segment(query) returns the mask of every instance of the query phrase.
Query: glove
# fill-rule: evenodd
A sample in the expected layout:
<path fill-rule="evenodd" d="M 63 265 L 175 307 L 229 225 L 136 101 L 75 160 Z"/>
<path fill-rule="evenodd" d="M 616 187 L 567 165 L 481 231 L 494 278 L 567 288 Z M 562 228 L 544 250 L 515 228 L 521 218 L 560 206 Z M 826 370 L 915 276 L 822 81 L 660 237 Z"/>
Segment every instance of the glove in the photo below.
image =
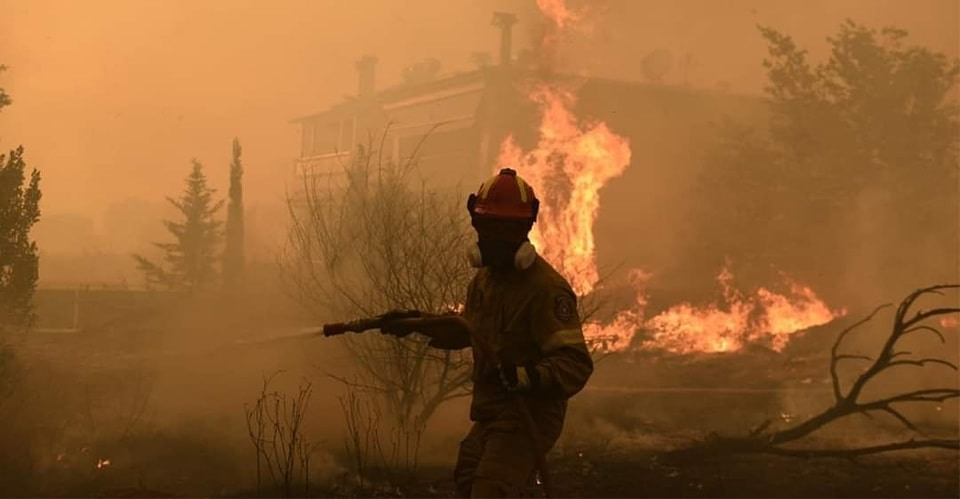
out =
<path fill-rule="evenodd" d="M 400 324 L 399 321 L 403 319 L 418 318 L 423 316 L 422 312 L 415 310 L 400 310 L 399 309 L 389 311 L 379 317 L 382 320 L 381 333 L 398 337 L 404 337 L 414 332 L 409 326 Z"/>
<path fill-rule="evenodd" d="M 503 387 L 508 393 L 530 392 L 538 389 L 540 385 L 540 375 L 535 366 L 517 366 L 506 364 L 501 366 L 499 373 L 500 380 Z"/>

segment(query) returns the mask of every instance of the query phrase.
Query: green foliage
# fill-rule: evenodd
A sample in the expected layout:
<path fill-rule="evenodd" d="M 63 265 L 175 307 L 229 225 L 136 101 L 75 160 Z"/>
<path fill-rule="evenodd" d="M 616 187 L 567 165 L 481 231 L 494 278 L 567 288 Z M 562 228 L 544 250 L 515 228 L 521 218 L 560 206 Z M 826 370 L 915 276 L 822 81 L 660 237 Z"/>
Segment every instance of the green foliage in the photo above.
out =
<path fill-rule="evenodd" d="M 955 87 L 960 70 L 960 63 L 930 49 L 906 44 L 907 32 L 896 28 L 871 29 L 847 20 L 828 41 L 832 49 L 827 60 L 814 64 L 791 37 L 764 26 L 759 30 L 768 45 L 769 55 L 763 63 L 767 70 L 771 125 L 766 132 L 728 125 L 725 131 L 725 146 L 700 181 L 703 227 L 722 227 L 725 233 L 717 236 L 722 251 L 752 257 L 761 265 L 789 266 L 805 260 L 827 276 L 842 271 L 852 245 L 864 244 L 881 254 L 879 266 L 894 267 L 904 264 L 905 241 L 923 239 L 931 257 L 956 258 L 958 185 L 958 126 Z M 872 241 L 861 244 L 853 234 L 869 226 Z"/>
<path fill-rule="evenodd" d="M 221 242 L 221 222 L 215 219 L 216 212 L 223 206 L 223 200 L 215 201 L 213 197 L 216 191 L 208 185 L 201 163 L 193 159 L 192 169 L 186 180 L 186 187 L 179 199 L 166 198 L 184 216 L 180 222 L 164 221 L 166 228 L 174 237 L 175 241 L 171 243 L 153 243 L 164 252 L 164 264 L 157 264 L 138 254 L 134 257 L 149 286 L 158 286 L 168 290 L 192 292 L 206 290 L 212 287 L 218 279 L 217 251 Z"/>
<path fill-rule="evenodd" d="M 244 244 L 244 215 L 242 189 L 242 177 L 243 171 L 241 161 L 241 148 L 239 140 L 235 138 L 233 142 L 233 157 L 230 167 L 229 201 L 227 209 L 226 230 L 226 247 L 224 255 L 224 285 L 229 290 L 236 290 L 243 282 L 245 257 Z"/>
<path fill-rule="evenodd" d="M 29 184 L 24 185 L 26 165 L 23 159 L 23 146 L 11 151 L 10 156 L 0 155 L 0 329 L 25 330 L 33 325 L 35 318 L 32 301 L 38 278 L 38 253 L 36 243 L 30 240 L 30 230 L 40 217 L 39 202 L 42 194 L 39 187 L 40 173 L 34 169 L 31 174 Z"/>

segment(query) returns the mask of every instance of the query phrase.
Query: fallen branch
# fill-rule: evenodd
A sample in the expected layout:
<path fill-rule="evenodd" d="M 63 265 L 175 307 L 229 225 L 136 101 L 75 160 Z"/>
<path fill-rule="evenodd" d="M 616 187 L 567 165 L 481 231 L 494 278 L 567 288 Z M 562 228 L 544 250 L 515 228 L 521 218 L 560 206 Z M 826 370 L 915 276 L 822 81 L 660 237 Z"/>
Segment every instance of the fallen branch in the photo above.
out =
<path fill-rule="evenodd" d="M 866 317 L 841 331 L 831 349 L 830 371 L 834 404 L 822 412 L 800 423 L 780 431 L 766 432 L 769 422 L 741 437 L 720 437 L 715 435 L 693 446 L 668 453 L 668 459 L 686 459 L 737 453 L 755 453 L 799 457 L 829 457 L 852 458 L 864 455 L 907 449 L 929 448 L 960 449 L 960 439 L 931 439 L 915 440 L 851 449 L 794 449 L 782 447 L 787 443 L 801 439 L 829 424 L 849 415 L 859 414 L 872 418 L 871 412 L 882 412 L 890 415 L 911 431 L 925 435 L 919 427 L 896 408 L 893 404 L 914 403 L 939 403 L 960 397 L 960 390 L 956 387 L 939 387 L 914 390 L 869 401 L 859 400 L 864 388 L 881 373 L 898 366 L 923 367 L 931 363 L 958 371 L 957 365 L 944 359 L 931 358 L 907 359 L 912 352 L 897 350 L 898 342 L 910 333 L 928 332 L 934 334 L 943 345 L 945 339 L 939 329 L 921 322 L 943 315 L 960 313 L 960 308 L 944 307 L 917 312 L 908 318 L 911 307 L 924 294 L 941 294 L 942 290 L 960 288 L 958 284 L 932 286 L 914 291 L 901 302 L 895 314 L 890 334 L 875 358 L 859 355 L 840 353 L 840 345 L 850 332 L 869 321 L 888 304 L 878 307 Z M 838 365 L 841 360 L 865 360 L 873 363 L 856 378 L 845 395 L 838 372 Z"/>

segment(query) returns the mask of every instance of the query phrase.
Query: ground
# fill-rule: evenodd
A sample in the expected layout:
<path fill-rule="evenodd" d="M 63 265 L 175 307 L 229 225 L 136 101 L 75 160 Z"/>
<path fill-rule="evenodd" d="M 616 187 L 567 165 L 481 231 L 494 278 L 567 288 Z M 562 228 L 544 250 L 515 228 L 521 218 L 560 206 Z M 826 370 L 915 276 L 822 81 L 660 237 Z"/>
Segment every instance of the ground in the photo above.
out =
<path fill-rule="evenodd" d="M 857 462 L 824 459 L 812 460 L 759 456 L 735 456 L 713 461 L 668 467 L 659 465 L 655 455 L 647 453 L 602 456 L 584 464 L 573 461 L 556 463 L 558 495 L 573 497 L 928 497 L 957 497 L 960 490 L 958 483 L 958 461 L 956 452 L 937 451 L 909 456 L 874 458 Z M 587 471 L 573 473 L 578 467 Z"/>
<path fill-rule="evenodd" d="M 741 498 L 748 497 L 793 497 L 956 498 L 960 492 L 957 453 L 937 451 L 918 453 L 910 456 L 876 457 L 855 462 L 823 459 L 815 460 L 753 456 L 736 456 L 721 460 L 668 467 L 658 464 L 655 454 L 648 452 L 613 454 L 602 456 L 551 460 L 556 497 L 685 497 Z M 360 490 L 341 487 L 313 486 L 308 495 L 315 497 L 455 497 L 447 469 L 424 469 L 422 481 L 414 485 Z M 187 497 L 164 491 L 128 487 L 86 491 L 93 497 Z M 256 491 L 225 493 L 225 497 L 256 496 Z M 303 496 L 298 490 L 294 496 Z"/>
<path fill-rule="evenodd" d="M 958 452 L 934 451 L 874 457 L 857 461 L 825 459 L 812 460 L 759 456 L 735 456 L 712 461 L 671 466 L 659 464 L 656 452 L 640 452 L 619 452 L 593 457 L 570 456 L 551 460 L 554 483 L 554 495 L 560 497 L 641 497 L 676 498 L 705 497 L 722 498 L 768 497 L 772 498 L 803 497 L 844 498 L 849 497 L 898 498 L 959 497 Z M 444 475 L 450 471 L 437 469 L 425 471 L 436 478 L 404 489 L 384 489 L 362 493 L 340 489 L 339 494 L 361 497 L 374 494 L 383 497 L 455 497 L 452 483 Z"/>
<path fill-rule="evenodd" d="M 630 361 L 605 361 L 589 388 L 572 400 L 563 437 L 548 458 L 556 496 L 568 497 L 960 497 L 960 451 L 935 449 L 883 454 L 857 460 L 807 459 L 746 455 L 669 464 L 663 457 L 668 450 L 685 447 L 715 431 L 723 435 L 742 435 L 768 419 L 779 429 L 822 410 L 833 401 L 821 360 L 756 352 L 737 356 L 641 358 Z M 424 450 L 422 454 L 435 459 L 409 478 L 359 487 L 343 454 L 343 436 L 320 442 L 310 464 L 313 474 L 308 489 L 301 482 L 288 491 L 255 487 L 252 449 L 242 419 L 244 404 L 257 396 L 257 376 L 236 381 L 250 389 L 222 406 L 233 409 L 217 416 L 179 420 L 177 425 L 148 424 L 149 418 L 133 418 L 131 410 L 146 400 L 136 369 L 125 371 L 67 364 L 68 357 L 56 359 L 62 373 L 38 386 L 22 403 L 43 395 L 51 399 L 33 412 L 13 411 L 0 429 L 4 451 L 0 456 L 0 497 L 272 497 L 295 496 L 330 497 L 453 497 L 452 455 Z M 856 416 L 801 444 L 816 448 L 843 448 L 904 440 L 913 436 L 894 420 L 880 416 L 871 419 Z M 909 415 L 938 437 L 956 439 L 960 413 L 955 399 L 948 404 L 920 406 Z M 181 374 L 192 384 L 192 399 L 208 399 L 222 387 L 211 381 L 198 385 L 195 380 L 218 380 L 209 373 L 186 371 Z M 461 427 L 434 444 L 436 449 L 454 450 Z M 314 408 L 322 413 L 331 411 L 331 395 L 318 394 Z M 464 411 L 455 411 L 450 421 L 466 424 Z M 52 376 L 53 368 L 45 363 L 40 370 Z M 33 429 L 30 435 L 16 428 Z"/>

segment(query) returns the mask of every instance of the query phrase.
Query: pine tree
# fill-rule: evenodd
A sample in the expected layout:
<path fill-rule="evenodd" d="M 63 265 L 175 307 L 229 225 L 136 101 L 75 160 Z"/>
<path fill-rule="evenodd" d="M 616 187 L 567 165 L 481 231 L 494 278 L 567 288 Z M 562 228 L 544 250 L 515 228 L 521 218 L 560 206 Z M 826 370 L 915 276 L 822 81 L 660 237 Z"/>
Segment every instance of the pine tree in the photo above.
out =
<path fill-rule="evenodd" d="M 216 191 L 208 185 L 201 163 L 193 159 L 192 170 L 186 180 L 186 187 L 179 199 L 166 198 L 183 216 L 181 222 L 164 221 L 166 228 L 176 238 L 174 243 L 153 243 L 164 252 L 164 265 L 154 263 L 139 254 L 134 256 L 147 281 L 148 286 L 157 285 L 168 290 L 194 292 L 210 289 L 217 282 L 217 251 L 222 240 L 221 227 L 222 223 L 214 217 L 223 204 L 222 200 L 215 201 L 213 197 Z"/>
<path fill-rule="evenodd" d="M 40 218 L 39 201 L 42 195 L 39 188 L 40 174 L 36 169 L 32 171 L 29 184 L 24 188 L 26 164 L 23 160 L 23 147 L 19 146 L 7 156 L 0 154 L 0 330 L 25 330 L 34 324 L 35 318 L 32 301 L 38 278 L 39 257 L 36 243 L 30 240 L 29 233 L 32 227 Z"/>
<path fill-rule="evenodd" d="M 226 224 L 226 248 L 224 256 L 224 286 L 229 291 L 237 290 L 243 285 L 245 260 L 244 241 L 244 215 L 242 189 L 242 177 L 243 171 L 241 161 L 241 148 L 239 140 L 235 138 L 233 142 L 233 154 L 230 171 L 229 199 Z"/>

